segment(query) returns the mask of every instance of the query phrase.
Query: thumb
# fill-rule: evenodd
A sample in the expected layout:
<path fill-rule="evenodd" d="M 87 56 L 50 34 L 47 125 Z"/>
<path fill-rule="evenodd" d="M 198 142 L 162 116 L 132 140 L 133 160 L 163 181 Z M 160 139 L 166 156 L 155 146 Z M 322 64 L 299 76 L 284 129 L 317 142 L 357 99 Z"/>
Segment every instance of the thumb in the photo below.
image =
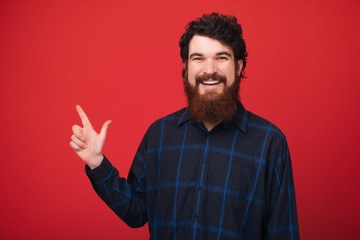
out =
<path fill-rule="evenodd" d="M 106 121 L 103 125 L 99 134 L 100 138 L 103 140 L 105 140 L 107 133 L 108 126 L 113 122 L 111 120 L 107 120 L 109 121 Z"/>

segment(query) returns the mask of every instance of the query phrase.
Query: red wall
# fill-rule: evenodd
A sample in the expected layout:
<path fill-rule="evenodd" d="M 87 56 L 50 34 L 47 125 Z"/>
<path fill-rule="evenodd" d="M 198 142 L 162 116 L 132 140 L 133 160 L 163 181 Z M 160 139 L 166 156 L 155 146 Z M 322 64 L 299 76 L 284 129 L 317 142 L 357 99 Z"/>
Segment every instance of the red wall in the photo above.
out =
<path fill-rule="evenodd" d="M 237 16 L 243 28 L 249 54 L 246 80 L 242 83 L 241 95 L 246 108 L 268 119 L 281 128 L 287 136 L 292 157 L 297 197 L 301 239 L 353 239 L 358 235 L 359 201 L 359 144 L 360 30 L 360 3 L 354 0 L 324 1 L 211 1 L 207 0 L 191 1 L 5 1 L 0 1 L 0 147 L 0 191 L 0 239 L 144 239 L 148 237 L 147 228 L 131 229 L 121 222 L 95 194 L 84 172 L 84 165 L 69 147 L 72 124 L 81 124 L 74 107 L 78 104 L 82 105 L 97 130 L 105 120 L 112 119 L 104 151 L 123 176 L 126 176 L 134 154 L 144 133 L 151 122 L 186 105 L 181 82 L 181 62 L 177 43 L 186 23 L 205 13 L 217 11 Z"/>

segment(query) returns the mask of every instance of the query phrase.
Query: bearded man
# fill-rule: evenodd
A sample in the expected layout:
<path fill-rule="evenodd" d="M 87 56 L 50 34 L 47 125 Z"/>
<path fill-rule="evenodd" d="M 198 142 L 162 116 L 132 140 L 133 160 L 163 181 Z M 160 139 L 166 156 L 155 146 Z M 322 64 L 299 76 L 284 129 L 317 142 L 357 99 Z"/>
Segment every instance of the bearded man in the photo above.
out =
<path fill-rule="evenodd" d="M 190 22 L 180 40 L 181 56 L 184 64 L 183 75 L 184 88 L 188 99 L 188 107 L 158 120 L 151 125 L 142 140 L 134 159 L 127 179 L 119 177 L 119 173 L 102 153 L 109 121 L 104 124 L 101 132 L 97 134 L 80 106 L 76 107 L 84 127 L 74 125 L 70 145 L 86 164 L 86 172 L 95 190 L 107 205 L 130 227 L 142 227 L 147 221 L 151 239 L 208 239 L 299 239 L 295 194 L 291 164 L 286 138 L 280 130 L 268 121 L 246 110 L 239 100 L 239 90 L 240 82 L 244 75 L 247 54 L 241 28 L 235 17 L 212 13 Z"/>

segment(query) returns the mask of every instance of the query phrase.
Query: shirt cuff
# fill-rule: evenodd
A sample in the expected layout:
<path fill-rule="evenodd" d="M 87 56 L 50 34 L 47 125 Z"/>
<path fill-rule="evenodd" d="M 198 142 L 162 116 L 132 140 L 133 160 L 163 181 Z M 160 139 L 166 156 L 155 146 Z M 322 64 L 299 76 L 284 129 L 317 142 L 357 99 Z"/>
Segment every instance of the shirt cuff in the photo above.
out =
<path fill-rule="evenodd" d="M 85 168 L 85 171 L 87 175 L 92 182 L 96 184 L 106 181 L 110 177 L 113 172 L 114 168 L 107 158 L 106 159 L 105 155 L 100 165 L 92 170 L 86 164 Z"/>

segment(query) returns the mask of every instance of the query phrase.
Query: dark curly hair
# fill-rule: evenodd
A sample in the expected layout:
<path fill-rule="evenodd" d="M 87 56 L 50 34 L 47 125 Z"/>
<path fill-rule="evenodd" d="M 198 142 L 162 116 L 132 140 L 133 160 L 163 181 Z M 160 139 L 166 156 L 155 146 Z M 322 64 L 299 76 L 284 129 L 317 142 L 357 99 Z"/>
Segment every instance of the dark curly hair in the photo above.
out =
<path fill-rule="evenodd" d="M 242 29 L 240 25 L 237 21 L 236 17 L 232 16 L 228 16 L 220 14 L 214 12 L 210 14 L 205 14 L 201 17 L 187 24 L 185 28 L 185 33 L 181 37 L 179 43 L 180 49 L 180 53 L 182 60 L 184 64 L 184 68 L 182 72 L 182 76 L 185 77 L 187 70 L 188 59 L 189 51 L 189 43 L 193 36 L 197 35 L 209 37 L 215 39 L 219 41 L 223 44 L 231 47 L 234 54 L 235 61 L 243 60 L 243 67 L 241 73 L 240 78 L 244 78 L 245 76 L 246 59 L 248 55 L 246 51 L 246 47 L 245 42 L 242 36 Z"/>

